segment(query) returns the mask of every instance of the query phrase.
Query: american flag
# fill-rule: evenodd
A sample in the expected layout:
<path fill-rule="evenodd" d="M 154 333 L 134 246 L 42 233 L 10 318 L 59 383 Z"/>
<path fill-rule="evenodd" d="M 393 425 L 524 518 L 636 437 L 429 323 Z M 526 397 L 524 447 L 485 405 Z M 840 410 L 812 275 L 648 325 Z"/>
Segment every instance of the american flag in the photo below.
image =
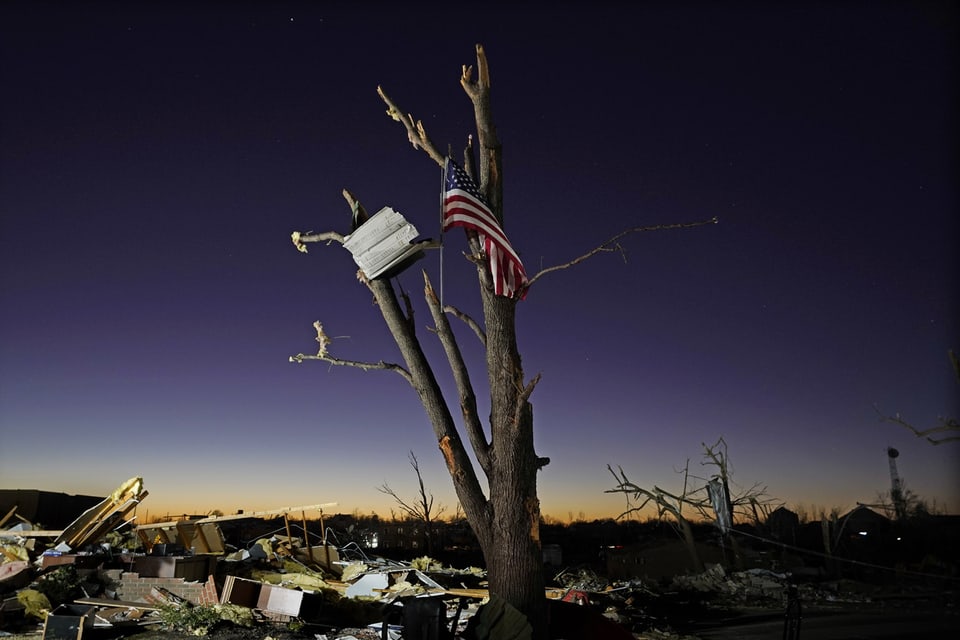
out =
<path fill-rule="evenodd" d="M 448 157 L 446 161 L 444 198 L 443 203 L 443 232 L 453 227 L 460 226 L 476 231 L 487 255 L 494 284 L 494 291 L 498 296 L 514 297 L 519 293 L 521 299 L 525 297 L 526 291 L 523 287 L 528 281 L 523 265 L 511 246 L 495 216 L 484 201 L 477 186 L 466 172 Z"/>

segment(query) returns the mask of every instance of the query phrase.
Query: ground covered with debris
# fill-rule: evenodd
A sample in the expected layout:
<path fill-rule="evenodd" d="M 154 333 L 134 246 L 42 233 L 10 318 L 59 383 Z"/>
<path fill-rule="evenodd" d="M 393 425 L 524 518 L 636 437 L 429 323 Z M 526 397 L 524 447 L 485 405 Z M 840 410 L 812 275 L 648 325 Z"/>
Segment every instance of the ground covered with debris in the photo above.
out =
<path fill-rule="evenodd" d="M 201 637 L 217 640 L 361 640 L 427 638 L 482 640 L 530 638 L 527 618 L 488 591 L 483 568 L 450 566 L 426 555 L 403 561 L 374 555 L 354 543 L 332 544 L 321 523 L 319 536 L 309 533 L 304 506 L 268 513 L 283 520 L 279 528 L 254 514 L 181 520 L 127 527 L 127 512 L 143 498 L 142 481 L 135 477 L 60 531 L 46 531 L 25 522 L 7 528 L 0 520 L 0 636 L 16 640 L 186 640 Z M 876 611 L 900 607 L 957 615 L 955 565 L 940 563 L 941 576 L 922 574 L 906 569 L 876 573 L 885 568 L 859 561 L 842 572 L 772 570 L 758 566 L 734 570 L 744 562 L 707 562 L 703 571 L 672 570 L 672 563 L 655 578 L 648 573 L 670 555 L 668 545 L 654 545 L 637 565 L 647 568 L 644 577 L 609 578 L 596 562 L 549 569 L 546 593 L 551 638 L 570 640 L 684 640 L 697 638 L 698 632 L 749 616 L 778 616 L 789 621 L 790 603 L 801 603 L 805 612 Z M 246 529 L 245 544 L 229 544 L 222 527 L 247 518 L 260 525 Z M 287 514 L 299 510 L 303 527 L 297 536 Z"/>
<path fill-rule="evenodd" d="M 761 570 L 728 571 L 719 565 L 711 565 L 704 573 L 680 575 L 657 584 L 637 580 L 610 581 L 588 569 L 571 569 L 556 575 L 551 611 L 565 635 L 551 634 L 557 638 L 579 638 L 618 637 L 651 640 L 691 640 L 697 638 L 697 630 L 753 614 L 783 615 L 789 596 L 798 597 L 807 612 L 866 611 L 896 607 L 923 608 L 940 611 L 957 611 L 957 594 L 953 591 L 922 586 L 879 587 L 849 579 L 820 580 L 798 583 L 794 576 Z M 388 622 L 386 637 L 383 622 L 395 597 L 349 598 L 329 593 L 287 620 L 271 619 L 270 612 L 233 605 L 194 605 L 184 602 L 165 605 L 141 618 L 141 624 L 93 627 L 82 639 L 187 640 L 202 637 L 219 640 L 375 640 L 385 637 L 397 640 L 403 632 L 402 616 Z M 457 619 L 455 638 L 495 637 L 470 635 L 466 628 L 488 600 L 479 592 L 450 590 L 454 595 L 443 596 L 445 624 Z M 11 640 L 25 638 L 51 640 L 42 623 L 23 618 L 18 625 L 10 625 Z M 455 571 L 436 566 L 429 574 L 442 581 L 456 575 Z M 399 588 L 409 594 L 427 591 L 408 583 Z M 401 567 L 414 574 L 420 571 L 402 563 L 390 563 L 391 571 Z M 623 633 L 619 636 L 608 635 L 615 628 Z"/>

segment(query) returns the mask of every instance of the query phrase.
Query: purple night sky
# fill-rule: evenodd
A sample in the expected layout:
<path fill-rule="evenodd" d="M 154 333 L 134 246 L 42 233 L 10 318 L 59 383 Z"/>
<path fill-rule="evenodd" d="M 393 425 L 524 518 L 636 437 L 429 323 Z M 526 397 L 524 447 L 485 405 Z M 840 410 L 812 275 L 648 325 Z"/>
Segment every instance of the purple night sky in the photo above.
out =
<path fill-rule="evenodd" d="M 390 204 L 429 237 L 438 237 L 440 169 L 408 144 L 403 127 L 386 116 L 377 85 L 424 124 L 437 147 L 459 150 L 473 129 L 473 108 L 459 85 L 461 65 L 475 65 L 474 44 L 483 43 L 491 64 L 493 109 L 504 151 L 505 228 L 531 275 L 584 253 L 627 227 L 720 218 L 718 225 L 627 236 L 624 257 L 609 253 L 541 278 L 518 308 L 518 333 L 527 376 L 544 375 L 533 396 L 538 453 L 553 460 L 539 476 L 543 512 L 556 518 L 616 516 L 624 507 L 605 465 L 620 465 L 635 483 L 679 490 L 685 461 L 699 474 L 703 444 L 725 437 L 737 484 L 760 483 L 789 506 L 849 509 L 890 489 L 886 447 L 899 448 L 898 469 L 907 487 L 947 512 L 960 513 L 960 444 L 931 445 L 877 415 L 899 413 L 923 428 L 960 413 L 948 349 L 960 350 L 957 284 L 957 9 L 949 2 L 767 3 L 546 3 L 528 8 L 423 9 L 376 3 L 14 3 L 0 6 L 0 487 L 105 495 L 133 475 L 145 478 L 147 514 L 250 511 L 337 501 L 335 511 L 389 514 L 392 502 L 376 488 L 386 482 L 403 495 L 416 491 L 407 451 L 419 457 L 427 486 L 451 513 L 456 503 L 430 428 L 411 387 L 391 373 L 287 362 L 290 355 L 316 352 L 314 320 L 332 337 L 331 354 L 348 359 L 401 361 L 347 250 L 319 245 L 299 254 L 290 241 L 291 231 L 349 231 L 350 211 L 340 194 L 348 187 L 371 212 Z M 444 238 L 444 301 L 478 315 L 475 279 L 459 229 Z M 430 353 L 440 354 L 422 298 L 421 268 L 439 285 L 439 252 L 433 252 L 396 281 L 414 297 L 420 334 Z M 454 321 L 468 355 L 480 355 L 472 333 Z M 486 395 L 482 365 L 472 372 L 480 398 Z"/>

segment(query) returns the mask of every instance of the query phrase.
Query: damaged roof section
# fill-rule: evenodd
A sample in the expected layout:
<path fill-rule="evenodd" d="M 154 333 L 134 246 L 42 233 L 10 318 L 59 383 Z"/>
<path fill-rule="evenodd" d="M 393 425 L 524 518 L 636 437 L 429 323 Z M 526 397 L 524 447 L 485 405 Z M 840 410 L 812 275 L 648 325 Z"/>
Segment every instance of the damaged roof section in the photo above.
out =
<path fill-rule="evenodd" d="M 144 488 L 142 478 L 134 477 L 123 483 L 98 505 L 89 509 L 67 527 L 56 539 L 53 546 L 62 550 L 74 550 L 97 541 L 108 532 L 124 524 L 126 516 L 135 509 L 148 494 Z"/>

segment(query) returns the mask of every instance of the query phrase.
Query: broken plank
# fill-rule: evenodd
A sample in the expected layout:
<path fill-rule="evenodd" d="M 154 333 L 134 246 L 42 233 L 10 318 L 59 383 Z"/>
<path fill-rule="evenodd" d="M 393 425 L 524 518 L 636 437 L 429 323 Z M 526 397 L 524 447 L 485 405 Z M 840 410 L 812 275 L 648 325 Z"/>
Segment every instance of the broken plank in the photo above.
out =
<path fill-rule="evenodd" d="M 254 519 L 261 518 L 272 515 L 281 515 L 295 511 L 321 511 L 325 507 L 336 506 L 338 502 L 331 502 L 306 506 L 290 507 L 246 513 L 218 516 L 211 516 L 195 520 L 188 521 L 195 524 L 226 521 L 244 519 Z M 181 520 L 157 523 L 143 524 L 138 524 L 138 530 L 147 530 L 157 528 L 168 527 L 184 521 Z"/>
<path fill-rule="evenodd" d="M 0 538 L 15 537 L 31 538 L 32 537 L 57 537 L 62 534 L 62 530 L 6 530 L 4 531 L 0 531 Z"/>
<path fill-rule="evenodd" d="M 14 505 L 4 517 L 0 521 L 0 527 L 5 526 L 8 520 L 17 512 L 18 506 Z"/>
<path fill-rule="evenodd" d="M 482 599 L 488 597 L 489 593 L 488 589 L 476 588 L 448 588 L 438 589 L 435 588 L 431 589 L 426 589 L 424 593 L 431 594 L 442 594 L 451 596 L 475 598 Z M 551 588 L 547 588 L 545 594 L 548 599 L 560 599 L 565 592 L 563 589 Z M 382 591 L 390 591 L 386 589 Z"/>
<path fill-rule="evenodd" d="M 151 611 L 159 611 L 160 607 L 146 603 L 140 602 L 116 600 L 105 598 L 82 598 L 73 600 L 76 603 L 107 607 L 120 607 L 141 609 Z"/>

